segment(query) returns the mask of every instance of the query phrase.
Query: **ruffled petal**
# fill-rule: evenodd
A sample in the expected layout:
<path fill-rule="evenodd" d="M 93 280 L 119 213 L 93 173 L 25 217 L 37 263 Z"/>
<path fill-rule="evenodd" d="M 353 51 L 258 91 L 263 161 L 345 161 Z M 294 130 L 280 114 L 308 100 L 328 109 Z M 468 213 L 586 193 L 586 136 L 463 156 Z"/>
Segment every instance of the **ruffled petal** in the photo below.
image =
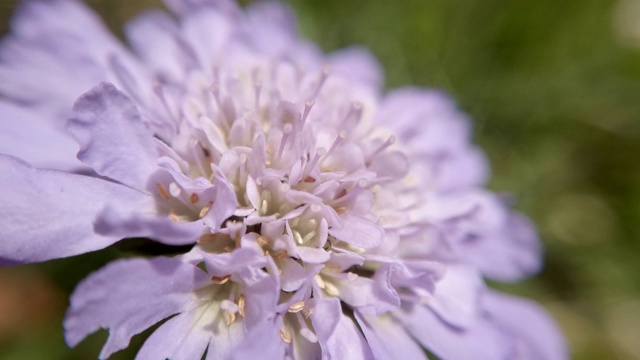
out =
<path fill-rule="evenodd" d="M 138 189 L 145 189 L 150 176 L 155 169 L 158 156 L 155 151 L 156 146 L 153 140 L 153 135 L 146 128 L 134 103 L 123 93 L 116 89 L 114 85 L 107 83 L 102 83 L 82 96 L 75 104 L 72 117 L 68 124 L 68 129 L 80 144 L 80 151 L 77 156 L 81 161 L 93 168 L 98 174 L 108 177 Z"/>
<path fill-rule="evenodd" d="M 110 330 L 109 337 L 100 354 L 100 358 L 107 358 L 114 352 L 126 347 L 131 337 L 170 315 L 189 310 L 197 306 L 198 297 L 194 290 L 210 282 L 208 276 L 196 266 L 170 258 L 156 258 L 151 260 L 141 259 L 121 260 L 110 264 L 91 275 L 78 285 L 71 297 L 71 304 L 64 321 L 65 337 L 69 346 L 75 346 L 86 336 L 102 327 Z"/>
<path fill-rule="evenodd" d="M 144 209 L 136 209 L 133 211 L 117 211 L 111 206 L 107 206 L 99 215 L 94 227 L 96 233 L 106 236 L 122 238 L 129 237 L 146 237 L 168 245 L 183 245 L 194 244 L 203 232 L 205 228 L 204 224 L 200 222 L 181 223 L 172 221 L 167 217 L 163 217 L 145 214 Z"/>
<path fill-rule="evenodd" d="M 36 169 L 19 160 L 9 156 L 0 155 L 0 186 L 4 193 L 0 206 L 0 215 L 3 219 L 3 225 L 0 229 L 0 257 L 17 263 L 34 262 L 79 254 L 100 249 L 110 245 L 119 240 L 120 236 L 106 236 L 98 234 L 94 231 L 94 225 L 104 207 L 112 206 L 115 213 L 127 211 L 149 202 L 150 197 L 129 188 L 100 179 L 50 170 Z"/>

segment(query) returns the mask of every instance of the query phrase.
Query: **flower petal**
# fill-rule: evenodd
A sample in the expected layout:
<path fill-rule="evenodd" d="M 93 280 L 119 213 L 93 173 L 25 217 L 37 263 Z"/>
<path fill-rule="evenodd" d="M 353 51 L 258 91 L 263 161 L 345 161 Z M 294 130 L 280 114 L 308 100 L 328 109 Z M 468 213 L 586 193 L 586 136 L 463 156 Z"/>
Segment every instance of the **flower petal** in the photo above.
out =
<path fill-rule="evenodd" d="M 480 314 L 479 303 L 480 292 L 483 286 L 481 277 L 475 269 L 464 266 L 449 266 L 443 279 L 436 283 L 435 292 L 433 300 L 429 302 L 428 306 L 444 320 L 450 325 L 464 328 L 475 321 Z"/>
<path fill-rule="evenodd" d="M 179 59 L 180 50 L 176 41 L 176 37 L 178 33 L 178 26 L 175 20 L 168 14 L 159 10 L 151 10 L 139 15 L 125 25 L 125 33 L 128 40 L 135 52 L 143 59 L 149 70 L 157 74 L 159 78 L 175 81 L 186 75 Z"/>
<path fill-rule="evenodd" d="M 506 331 L 518 339 L 532 356 L 522 358 L 532 360 L 536 359 L 557 360 L 568 359 L 568 353 L 562 332 L 546 312 L 538 305 L 531 301 L 499 293 L 494 291 L 486 292 L 484 299 L 485 307 L 492 320 L 505 327 Z"/>
<path fill-rule="evenodd" d="M 265 320 L 249 332 L 233 351 L 231 351 L 231 359 L 235 360 L 256 359 L 285 359 L 285 343 L 279 338 L 279 330 L 281 327 L 281 321 Z M 211 358 L 214 360 L 219 358 Z"/>
<path fill-rule="evenodd" d="M 394 312 L 393 315 L 416 340 L 424 347 L 432 352 L 441 359 L 454 360 L 480 359 L 487 360 L 502 360 L 507 359 L 511 344 L 507 336 L 489 323 L 479 318 L 465 329 L 459 329 L 450 326 L 439 318 L 425 306 L 413 306 L 413 308 L 402 311 Z"/>
<path fill-rule="evenodd" d="M 341 228 L 334 227 L 329 230 L 329 234 L 340 240 L 355 246 L 367 249 L 373 248 L 381 244 L 384 239 L 384 230 L 380 227 L 372 222 L 356 216 L 346 214 L 341 217 L 343 223 Z"/>
<path fill-rule="evenodd" d="M 106 176 L 138 189 L 145 189 L 149 177 L 156 167 L 156 160 L 158 156 L 154 150 L 156 146 L 153 140 L 153 134 L 146 129 L 134 104 L 125 94 L 116 89 L 114 85 L 107 83 L 102 83 L 80 97 L 74 106 L 73 113 L 67 127 L 79 143 L 81 149 L 77 156 L 81 161 L 90 166 L 100 175 Z"/>
<path fill-rule="evenodd" d="M 18 106 L 5 101 L 0 101 L 0 113 L 4 117 L 0 123 L 0 153 L 11 155 L 19 158 L 36 167 L 63 170 L 81 169 L 85 166 L 75 157 L 79 147 L 75 140 L 52 121 L 47 121 L 41 116 L 27 108 Z"/>
<path fill-rule="evenodd" d="M 151 260 L 141 259 L 131 259 L 114 262 L 91 275 L 78 285 L 71 297 L 71 305 L 64 320 L 65 337 L 69 346 L 75 346 L 86 336 L 102 327 L 110 330 L 109 337 L 100 354 L 100 358 L 107 358 L 114 352 L 126 347 L 131 337 L 168 316 L 194 308 L 198 302 L 198 297 L 194 290 L 210 282 L 208 275 L 195 266 L 172 258 L 156 258 Z"/>
<path fill-rule="evenodd" d="M 180 314 L 170 319 L 153 332 L 144 344 L 136 356 L 136 360 L 152 360 L 163 359 L 180 360 L 201 359 L 214 333 L 209 329 L 204 326 L 205 321 L 215 322 L 216 309 L 206 308 L 204 312 L 202 307 L 188 312 Z M 231 332 L 220 320 L 217 329 L 224 333 Z M 238 327 L 237 324 L 231 324 L 234 328 Z"/>
<path fill-rule="evenodd" d="M 388 316 L 364 317 L 356 310 L 355 317 L 366 338 L 375 359 L 412 359 L 410 360 L 428 359 L 423 350 L 407 333 L 401 325 Z"/>
<path fill-rule="evenodd" d="M 331 53 L 328 60 L 331 71 L 350 80 L 358 82 L 375 89 L 380 89 L 383 82 L 383 73 L 380 65 L 377 60 L 366 48 L 358 47 L 352 47 Z"/>
<path fill-rule="evenodd" d="M 108 206 L 99 215 L 94 227 L 96 233 L 101 235 L 121 238 L 130 237 L 146 237 L 168 245 L 183 245 L 194 244 L 205 228 L 202 222 L 194 222 L 186 223 L 174 222 L 167 218 L 158 216 L 148 215 L 141 209 L 136 209 L 133 211 L 117 211 L 112 206 Z"/>
<path fill-rule="evenodd" d="M 518 281 L 539 271 L 542 266 L 542 251 L 538 236 L 530 221 L 520 214 L 511 211 L 502 226 L 462 244 L 464 258 L 479 268 L 486 277 L 499 281 L 510 282 Z"/>
<path fill-rule="evenodd" d="M 361 359 L 365 360 L 373 358 L 370 347 L 352 320 L 342 314 L 341 306 L 339 300 L 334 298 L 325 300 L 317 301 L 313 312 L 311 315 L 311 321 L 322 349 L 323 358 L 356 360 Z"/>
<path fill-rule="evenodd" d="M 111 236 L 103 236 L 94 232 L 94 223 L 104 207 L 111 204 L 115 212 L 127 211 L 128 208 L 137 207 L 149 199 L 146 195 L 126 187 L 100 179 L 50 170 L 35 169 L 23 162 L 10 156 L 0 155 L 0 187 L 3 191 L 3 197 L 0 203 L 0 215 L 3 219 L 3 225 L 0 229 L 0 257 L 18 263 L 42 261 L 55 258 L 70 256 L 103 248 L 117 241 L 121 237 Z"/>

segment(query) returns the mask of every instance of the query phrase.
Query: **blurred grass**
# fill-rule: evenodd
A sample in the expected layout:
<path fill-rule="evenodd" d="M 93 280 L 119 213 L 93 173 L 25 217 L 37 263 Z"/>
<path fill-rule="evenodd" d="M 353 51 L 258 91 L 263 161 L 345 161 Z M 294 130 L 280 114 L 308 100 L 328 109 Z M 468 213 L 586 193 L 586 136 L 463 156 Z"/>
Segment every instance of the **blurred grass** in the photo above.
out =
<path fill-rule="evenodd" d="M 513 194 L 518 208 L 537 222 L 547 251 L 547 266 L 540 276 L 516 285 L 494 285 L 539 300 L 555 315 L 568 335 L 574 359 L 640 359 L 640 165 L 640 50 L 639 31 L 632 26 L 640 21 L 640 7 L 629 6 L 634 0 L 564 0 L 479 1 L 475 0 L 406 0 L 400 3 L 381 0 L 290 0 L 299 18 L 302 33 L 328 51 L 355 44 L 367 46 L 379 59 L 385 70 L 388 88 L 414 84 L 447 89 L 475 121 L 475 140 L 486 150 L 493 166 L 492 190 Z M 60 322 L 65 306 L 56 303 L 36 331 L 0 337 L 1 359 L 94 359 L 106 334 L 93 335 L 76 349 L 68 350 L 63 342 Z M 117 255 L 108 252 L 1 271 L 11 277 L 32 273 L 47 280 L 55 297 L 64 300 L 80 278 Z M 92 0 L 87 2 L 97 10 L 118 35 L 124 21 L 148 6 L 158 5 L 160 1 Z M 3 0 L 0 4 L 0 31 L 6 31 L 8 18 L 15 1 Z M 114 357 L 122 359 L 132 358 L 132 349 Z"/>

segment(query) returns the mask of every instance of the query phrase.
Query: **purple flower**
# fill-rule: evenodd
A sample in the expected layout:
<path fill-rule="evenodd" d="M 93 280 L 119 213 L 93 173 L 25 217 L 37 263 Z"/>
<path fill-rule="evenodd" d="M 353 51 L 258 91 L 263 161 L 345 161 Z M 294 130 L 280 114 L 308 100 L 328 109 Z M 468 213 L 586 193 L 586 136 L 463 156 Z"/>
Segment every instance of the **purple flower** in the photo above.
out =
<path fill-rule="evenodd" d="M 0 183 L 3 189 L 0 259 L 5 265 L 48 260 L 101 249 L 125 237 L 145 237 L 170 245 L 194 245 L 190 252 L 171 258 L 118 260 L 88 277 L 76 288 L 64 323 L 67 341 L 72 347 L 98 328 L 110 329 L 100 359 L 126 347 L 132 336 L 167 318 L 141 348 L 138 359 L 194 359 L 206 354 L 206 359 L 249 358 L 426 359 L 425 348 L 443 359 L 565 359 L 564 340 L 551 319 L 535 304 L 487 289 L 482 277 L 513 282 L 539 270 L 541 253 L 535 231 L 527 219 L 511 211 L 503 199 L 481 188 L 489 172 L 482 152 L 470 143 L 470 123 L 445 94 L 429 89 L 401 89 L 382 96 L 380 67 L 365 49 L 352 48 L 324 56 L 314 45 L 298 39 L 294 18 L 280 4 L 262 3 L 243 10 L 230 1 L 166 0 L 176 16 L 152 10 L 129 22 L 125 30 L 132 52 L 114 39 L 92 13 L 75 1 L 32 1 L 24 1 L 12 24 L 12 32 L 0 46 L 0 112 L 3 116 L 0 131 Z"/>

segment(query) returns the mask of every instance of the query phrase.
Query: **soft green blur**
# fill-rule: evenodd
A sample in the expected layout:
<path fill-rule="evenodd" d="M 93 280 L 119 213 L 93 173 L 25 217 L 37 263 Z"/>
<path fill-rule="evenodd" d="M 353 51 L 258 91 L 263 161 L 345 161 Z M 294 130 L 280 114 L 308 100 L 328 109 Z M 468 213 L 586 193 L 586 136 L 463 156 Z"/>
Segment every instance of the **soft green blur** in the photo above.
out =
<path fill-rule="evenodd" d="M 299 18 L 302 33 L 328 51 L 354 44 L 365 45 L 381 60 L 388 88 L 415 85 L 443 88 L 450 92 L 475 122 L 475 139 L 487 152 L 493 167 L 492 190 L 513 195 L 517 208 L 535 219 L 546 247 L 547 268 L 537 277 L 521 284 L 496 287 L 539 300 L 558 320 L 568 336 L 574 359 L 640 359 L 640 144 L 640 7 L 635 0 L 527 0 L 509 1 L 451 0 L 316 0 L 290 0 Z M 92 336 L 77 348 L 69 351 L 62 339 L 61 321 L 69 292 L 88 273 L 118 255 L 113 250 L 19 268 L 0 270 L 0 359 L 95 359 L 107 333 Z M 157 6 L 160 0 L 88 0 L 119 36 L 122 23 L 149 5 Z M 0 0 L 0 31 L 4 32 L 14 1 Z M 135 349 L 115 354 L 114 359 L 132 359 Z M 144 336 L 134 339 L 139 346 Z"/>

